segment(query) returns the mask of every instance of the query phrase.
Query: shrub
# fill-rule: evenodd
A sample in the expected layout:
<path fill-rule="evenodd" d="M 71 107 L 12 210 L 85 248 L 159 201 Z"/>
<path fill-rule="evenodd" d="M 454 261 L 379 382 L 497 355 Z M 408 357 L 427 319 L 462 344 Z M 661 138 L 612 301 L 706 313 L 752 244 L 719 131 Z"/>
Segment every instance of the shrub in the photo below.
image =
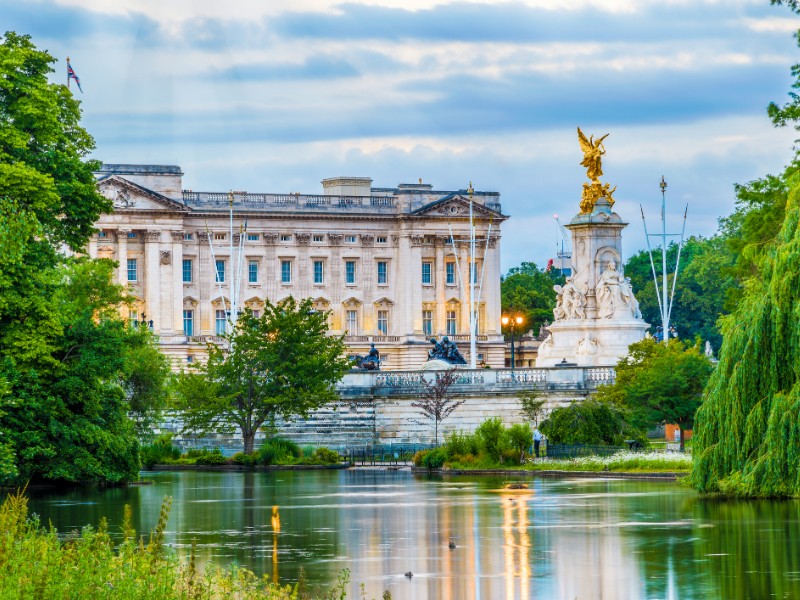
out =
<path fill-rule="evenodd" d="M 304 455 L 298 445 L 291 441 L 279 438 L 272 438 L 265 441 L 257 453 L 258 456 L 257 463 L 266 465 L 275 464 L 291 464 Z"/>
<path fill-rule="evenodd" d="M 471 454 L 476 455 L 480 452 L 480 439 L 474 434 L 463 432 L 453 432 L 445 437 L 445 443 L 443 446 L 449 458 Z"/>
<path fill-rule="evenodd" d="M 546 420 L 541 424 L 540 429 L 551 443 L 619 445 L 626 439 L 634 439 L 646 441 L 644 435 L 628 423 L 622 410 L 610 402 L 592 398 L 581 401 L 573 402 L 568 406 L 554 409 Z"/>
<path fill-rule="evenodd" d="M 240 452 L 233 455 L 231 459 L 233 463 L 244 466 L 250 468 L 254 467 L 258 462 L 258 457 L 256 453 L 251 454 L 247 454 L 243 452 Z"/>
<path fill-rule="evenodd" d="M 529 424 L 515 424 L 509 427 L 505 433 L 506 441 L 506 445 L 509 449 L 513 449 L 518 455 L 518 463 L 522 460 L 525 451 L 533 445 L 533 433 Z"/>
<path fill-rule="evenodd" d="M 501 464 L 506 465 L 517 465 L 521 464 L 521 454 L 517 449 L 513 448 L 505 448 L 501 450 L 500 460 Z"/>
<path fill-rule="evenodd" d="M 340 461 L 340 457 L 338 453 L 325 447 L 319 447 L 314 452 L 311 459 L 320 464 L 338 464 Z"/>
<path fill-rule="evenodd" d="M 422 466 L 432 469 L 442 468 L 447 459 L 447 455 L 444 448 L 439 447 L 428 451 L 422 459 Z"/>
<path fill-rule="evenodd" d="M 140 446 L 140 459 L 142 464 L 147 467 L 151 467 L 155 464 L 167 464 L 177 460 L 181 457 L 181 453 L 180 449 L 172 444 L 172 436 L 169 434 L 161 434 L 150 444 Z"/>
<path fill-rule="evenodd" d="M 480 440 L 482 449 L 495 461 L 499 461 L 501 456 L 503 436 L 505 429 L 503 423 L 498 417 L 485 420 L 476 430 L 476 434 Z"/>
<path fill-rule="evenodd" d="M 423 461 L 425 457 L 431 450 L 420 450 L 415 453 L 412 458 L 412 463 L 413 461 L 414 466 L 419 467 L 423 466 Z"/>
<path fill-rule="evenodd" d="M 226 458 L 224 457 L 220 448 L 216 448 L 209 450 L 204 448 L 202 449 L 191 449 L 186 452 L 185 457 L 194 461 L 194 464 L 201 465 L 211 465 L 226 464 L 227 462 Z"/>

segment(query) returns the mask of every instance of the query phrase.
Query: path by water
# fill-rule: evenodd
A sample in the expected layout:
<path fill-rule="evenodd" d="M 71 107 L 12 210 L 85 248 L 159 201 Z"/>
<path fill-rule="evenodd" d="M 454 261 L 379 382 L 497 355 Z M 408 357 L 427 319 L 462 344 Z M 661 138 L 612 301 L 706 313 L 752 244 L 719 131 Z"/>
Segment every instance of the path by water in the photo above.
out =
<path fill-rule="evenodd" d="M 283 582 L 295 581 L 302 566 L 310 583 L 331 584 L 343 568 L 350 568 L 353 585 L 348 598 L 359 598 L 358 584 L 364 582 L 368 597 L 380 598 L 386 588 L 395 600 L 544 599 L 734 599 L 800 598 L 800 502 L 727 502 L 702 499 L 676 483 L 586 479 L 526 479 L 529 490 L 504 490 L 507 478 L 466 476 L 446 479 L 397 472 L 352 470 L 254 473 L 146 473 L 155 485 L 107 490 L 78 489 L 63 493 L 33 492 L 30 507 L 46 524 L 49 520 L 63 533 L 106 517 L 113 532 L 119 532 L 125 503 L 132 506 L 137 530 L 146 532 L 155 525 L 163 496 L 174 497 L 166 541 L 184 557 L 195 538 L 201 558 L 236 563 Z M 451 537 L 457 548 L 447 547 Z"/>

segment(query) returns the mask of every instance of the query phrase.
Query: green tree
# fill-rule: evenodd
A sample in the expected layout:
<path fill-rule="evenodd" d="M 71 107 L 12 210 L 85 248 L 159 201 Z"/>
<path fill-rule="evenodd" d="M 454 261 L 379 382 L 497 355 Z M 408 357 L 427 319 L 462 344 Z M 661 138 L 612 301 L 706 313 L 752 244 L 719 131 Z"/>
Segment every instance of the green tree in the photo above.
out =
<path fill-rule="evenodd" d="M 547 401 L 539 391 L 531 389 L 519 393 L 517 397 L 520 402 L 520 413 L 529 421 L 538 424 L 540 418 L 544 413 Z"/>
<path fill-rule="evenodd" d="M 345 354 L 344 338 L 327 336 L 327 313 L 314 311 L 310 298 L 299 303 L 291 297 L 277 304 L 266 302 L 263 316 L 257 317 L 248 309 L 239 316 L 234 330 L 224 336 L 225 344 L 208 346 L 208 360 L 194 371 L 179 376 L 177 408 L 183 411 L 186 430 L 205 432 L 229 430 L 233 424 L 241 431 L 245 453 L 253 453 L 256 432 L 264 423 L 273 424 L 277 416 L 288 418 L 302 416 L 338 398 L 334 385 L 352 367 Z"/>
<path fill-rule="evenodd" d="M 112 203 L 97 193 L 93 173 L 99 163 L 85 159 L 95 145 L 91 137 L 80 125 L 80 107 L 66 87 L 47 82 L 54 58 L 35 48 L 29 37 L 7 32 L 0 41 L 0 299 L 0 381 L 5 382 L 6 392 L 0 400 L 0 440 L 4 445 L 4 465 L 11 461 L 20 481 L 42 478 L 76 481 L 96 480 L 113 482 L 138 477 L 137 441 L 128 412 L 137 393 L 128 387 L 140 371 L 128 362 L 135 346 L 144 355 L 154 352 L 147 333 L 129 330 L 119 318 L 118 305 L 122 300 L 122 289 L 111 284 L 112 263 L 70 259 L 64 250 L 82 252 L 101 212 L 110 209 Z"/>
<path fill-rule="evenodd" d="M 511 268 L 501 281 L 501 303 L 503 314 L 522 316 L 524 329 L 536 331 L 545 321 L 552 322 L 553 318 L 553 310 L 556 304 L 556 294 L 552 286 L 558 284 L 563 284 L 566 278 L 557 274 L 554 270 L 542 271 L 534 263 L 524 262 L 518 267 Z"/>
<path fill-rule="evenodd" d="M 573 402 L 567 406 L 554 409 L 540 426 L 540 431 L 547 437 L 548 443 L 565 444 L 582 444 L 621 445 L 625 439 L 644 439 L 643 434 L 628 423 L 625 411 L 616 404 L 602 399 L 591 397 L 585 400 Z"/>
<path fill-rule="evenodd" d="M 727 237 L 719 235 L 708 239 L 692 237 L 687 239 L 681 252 L 681 259 L 677 283 L 675 287 L 674 304 L 670 317 L 670 324 L 674 326 L 682 339 L 693 340 L 697 337 L 710 341 L 713 347 L 718 349 L 722 341 L 717 322 L 722 315 L 727 313 L 726 307 L 731 294 L 738 286 L 732 272 L 735 256 L 727 243 Z M 658 300 L 661 296 L 661 261 L 660 248 L 655 248 L 653 256 L 659 281 L 658 290 L 654 282 L 649 254 L 643 250 L 632 256 L 625 265 L 624 272 L 631 280 L 644 320 L 652 325 L 654 330 L 661 322 Z M 669 246 L 667 254 L 668 291 L 671 295 L 677 257 L 678 245 L 674 243 Z"/>
<path fill-rule="evenodd" d="M 451 388 L 458 381 L 454 368 L 440 372 L 436 372 L 431 380 L 423 378 L 422 382 L 424 387 L 418 400 L 411 403 L 412 407 L 417 408 L 422 416 L 432 421 L 434 426 L 434 443 L 438 447 L 438 432 L 441 422 L 467 400 L 451 398 Z"/>
<path fill-rule="evenodd" d="M 668 344 L 659 343 L 651 338 L 631 345 L 627 356 L 618 361 L 614 383 L 599 388 L 597 398 L 627 407 L 631 425 L 646 431 L 664 422 L 679 425 L 681 450 L 684 446 L 684 431 L 693 427 L 695 412 L 701 403 L 703 391 L 713 369 L 711 362 L 700 350 L 700 343 L 687 347 L 679 340 L 670 340 Z"/>

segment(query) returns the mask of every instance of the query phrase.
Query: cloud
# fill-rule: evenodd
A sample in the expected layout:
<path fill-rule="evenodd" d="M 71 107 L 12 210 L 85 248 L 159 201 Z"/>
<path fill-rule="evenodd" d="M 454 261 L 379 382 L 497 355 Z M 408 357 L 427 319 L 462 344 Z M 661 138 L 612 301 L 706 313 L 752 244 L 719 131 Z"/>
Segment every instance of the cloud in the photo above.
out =
<path fill-rule="evenodd" d="M 277 64 L 261 63 L 237 66 L 222 70 L 217 76 L 224 80 L 249 81 L 262 81 L 308 79 L 319 80 L 334 79 L 359 76 L 359 72 L 353 65 L 344 60 L 324 55 L 311 57 L 299 63 L 281 63 Z"/>

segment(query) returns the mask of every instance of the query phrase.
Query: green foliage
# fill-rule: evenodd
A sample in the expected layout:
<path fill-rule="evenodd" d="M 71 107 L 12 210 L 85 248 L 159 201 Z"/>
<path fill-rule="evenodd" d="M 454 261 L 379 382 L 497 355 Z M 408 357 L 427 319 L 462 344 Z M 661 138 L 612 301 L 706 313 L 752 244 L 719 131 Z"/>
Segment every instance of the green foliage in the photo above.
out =
<path fill-rule="evenodd" d="M 311 456 L 312 461 L 318 464 L 337 464 L 342 461 L 338 453 L 325 447 L 318 447 Z"/>
<path fill-rule="evenodd" d="M 701 351 L 699 341 L 695 346 L 687 347 L 679 340 L 670 340 L 668 344 L 659 343 L 652 339 L 645 339 L 630 346 L 628 355 L 620 360 L 616 368 L 615 383 L 599 388 L 597 399 L 628 408 L 628 418 L 632 425 L 643 430 L 648 430 L 664 422 L 678 425 L 683 430 L 692 429 L 695 413 L 702 400 L 702 394 L 713 369 L 711 362 Z"/>
<path fill-rule="evenodd" d="M 588 398 L 553 410 L 539 428 L 549 442 L 565 444 L 620 445 L 626 439 L 637 439 L 644 442 L 644 434 L 630 425 L 623 410 L 614 403 L 596 398 Z"/>
<path fill-rule="evenodd" d="M 65 87 L 47 81 L 54 58 L 36 49 L 28 37 L 7 32 L 0 43 L 0 261 L 0 381 L 4 383 L 0 403 L 0 440 L 5 447 L 3 472 L 7 479 L 16 470 L 18 484 L 33 478 L 73 481 L 118 482 L 137 478 L 139 466 L 137 434 L 128 414 L 132 409 L 146 416 L 159 392 L 163 369 L 148 333 L 128 331 L 117 312 L 124 299 L 122 287 L 112 285 L 113 262 L 71 258 L 62 250 L 83 251 L 102 211 L 111 210 L 111 203 L 97 192 L 93 172 L 100 163 L 86 160 L 95 143 L 79 123 L 79 105 Z M 148 376 L 147 386 L 136 383 Z"/>
<path fill-rule="evenodd" d="M 448 457 L 447 453 L 443 446 L 442 447 L 420 451 L 415 454 L 413 458 L 413 462 L 415 466 L 428 468 L 431 469 L 437 469 L 443 467 Z"/>
<path fill-rule="evenodd" d="M 257 452 L 259 464 L 269 465 L 274 464 L 290 464 L 303 456 L 303 452 L 297 444 L 289 440 L 278 438 L 272 438 L 264 442 Z"/>
<path fill-rule="evenodd" d="M 739 287 L 733 274 L 735 251 L 728 244 L 730 237 L 726 235 L 707 239 L 695 237 L 687 239 L 681 252 L 678 280 L 675 288 L 674 303 L 669 323 L 675 327 L 681 338 L 692 340 L 698 337 L 703 340 L 709 340 L 715 349 L 719 348 L 722 340 L 717 324 L 718 319 L 727 312 L 730 299 Z M 637 297 L 644 320 L 654 327 L 661 324 L 658 300 L 661 293 L 661 265 L 660 248 L 655 248 L 653 256 L 659 281 L 658 290 L 653 279 L 652 268 L 648 252 L 643 250 L 632 256 L 625 265 L 624 274 L 630 278 Z M 671 293 L 679 245 L 672 243 L 667 250 L 668 293 Z"/>
<path fill-rule="evenodd" d="M 448 457 L 456 457 L 468 455 L 478 455 L 481 447 L 481 442 L 477 435 L 464 432 L 453 432 L 445 437 L 445 444 L 443 445 Z"/>
<path fill-rule="evenodd" d="M 529 424 L 515 424 L 506 429 L 507 445 L 517 453 L 517 461 L 519 462 L 523 459 L 525 451 L 533 445 L 533 433 Z"/>
<path fill-rule="evenodd" d="M 151 467 L 155 464 L 164 464 L 179 459 L 181 455 L 180 449 L 172 444 L 172 436 L 168 434 L 163 434 L 159 436 L 150 444 L 143 445 L 140 449 L 140 457 L 142 465 L 147 467 Z"/>
<path fill-rule="evenodd" d="M 527 330 L 537 331 L 545 321 L 552 322 L 553 318 L 553 310 L 556 304 L 556 296 L 553 286 L 557 284 L 564 284 L 565 278 L 554 271 L 541 271 L 534 263 L 524 262 L 518 267 L 511 268 L 501 281 L 501 303 L 503 314 L 514 315 L 519 315 L 523 317 L 522 329 L 515 329 L 516 336 Z M 509 334 L 510 329 L 504 331 Z"/>
<path fill-rule="evenodd" d="M 298 415 L 303 416 L 327 403 L 337 399 L 335 384 L 351 367 L 344 353 L 344 338 L 327 336 L 327 314 L 313 310 L 312 300 L 308 299 L 298 303 L 290 297 L 277 304 L 266 301 L 263 315 L 257 318 L 248 308 L 239 316 L 235 330 L 226 336 L 226 343 L 220 346 L 210 345 L 208 360 L 194 371 L 180 376 L 178 382 L 178 408 L 182 409 L 186 430 L 203 432 L 224 430 L 227 423 L 234 423 L 241 431 L 247 454 L 253 451 L 256 431 L 265 423 L 271 423 L 277 415 L 287 419 Z"/>
<path fill-rule="evenodd" d="M 192 461 L 192 464 L 203 465 L 219 465 L 228 463 L 220 448 L 209 449 L 203 448 L 201 449 L 191 449 L 186 452 L 184 456 Z"/>
<path fill-rule="evenodd" d="M 125 600 L 152 598 L 163 600 L 223 600 L 231 598 L 242 600 L 310 600 L 313 596 L 299 586 L 283 586 L 258 577 L 246 569 L 234 566 L 224 568 L 210 561 L 202 570 L 197 570 L 194 550 L 186 562 L 180 561 L 173 550 L 163 545 L 171 499 L 166 498 L 156 526 L 147 538 L 138 536 L 131 523 L 131 507 L 125 506 L 126 519 L 122 526 L 124 537 L 121 543 L 115 545 L 104 519 L 96 528 L 86 525 L 78 535 L 64 540 L 55 529 L 43 529 L 37 519 L 29 517 L 26 497 L 15 495 L 7 498 L 0 507 L 0 598 L 103 598 Z M 333 588 L 313 594 L 315 598 L 345 598 L 350 575 L 343 572 Z"/>
<path fill-rule="evenodd" d="M 520 411 L 527 421 L 538 423 L 540 417 L 543 415 L 546 403 L 546 400 L 539 391 L 531 389 L 522 392 L 517 395 L 520 402 Z"/>
<path fill-rule="evenodd" d="M 800 185 L 794 185 L 790 193 L 783 224 L 775 242 L 767 247 L 759 264 L 759 276 L 750 280 L 738 310 L 723 321 L 724 344 L 720 353 L 720 362 L 708 385 L 706 400 L 697 412 L 694 442 L 695 463 L 691 481 L 701 492 L 720 492 L 731 495 L 753 497 L 800 496 L 800 385 L 798 381 L 800 358 L 800 230 Z"/>
<path fill-rule="evenodd" d="M 484 420 L 474 432 L 480 441 L 482 451 L 484 452 L 494 460 L 499 462 L 502 448 L 503 435 L 505 431 L 504 425 L 500 419 L 496 417 Z"/>

